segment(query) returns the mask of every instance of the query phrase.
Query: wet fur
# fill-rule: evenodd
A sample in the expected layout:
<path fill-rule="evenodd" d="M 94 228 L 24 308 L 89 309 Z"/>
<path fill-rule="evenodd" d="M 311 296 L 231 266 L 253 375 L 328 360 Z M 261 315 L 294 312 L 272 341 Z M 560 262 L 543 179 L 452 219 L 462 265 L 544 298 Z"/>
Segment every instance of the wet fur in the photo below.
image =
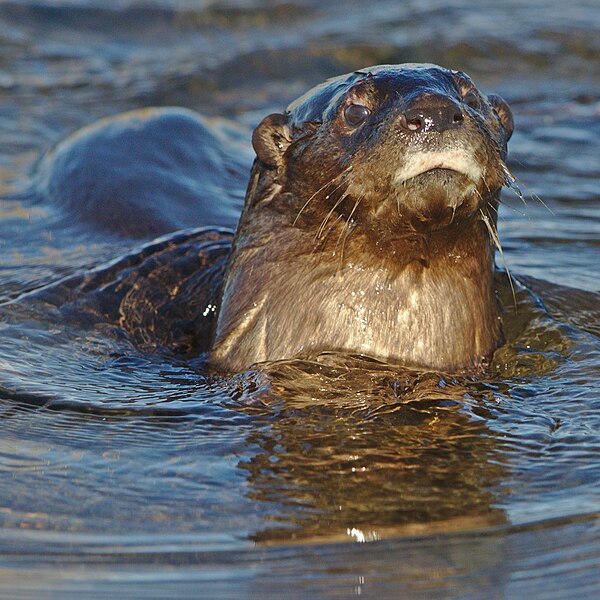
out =
<path fill-rule="evenodd" d="M 512 124 L 503 101 L 481 97 L 479 109 L 465 110 L 465 129 L 429 135 L 407 137 L 396 125 L 398 111 L 411 93 L 411 76 L 420 95 L 431 87 L 436 93 L 460 95 L 461 86 L 472 87 L 467 77 L 436 67 L 409 66 L 379 67 L 330 81 L 293 104 L 286 115 L 269 116 L 258 128 L 253 141 L 259 157 L 254 166 L 243 213 L 227 269 L 211 362 L 221 367 L 240 371 L 257 362 L 309 355 L 326 350 L 351 351 L 409 365 L 449 371 L 482 369 L 502 339 L 500 315 L 493 288 L 494 241 L 489 224 L 480 215 L 496 209 L 499 190 L 506 181 L 503 165 Z M 370 103 L 374 117 L 362 131 L 349 131 L 339 115 L 348 102 Z M 416 160 L 431 161 L 431 171 L 403 182 L 401 178 Z M 437 165 L 437 155 L 451 158 L 457 153 L 466 175 Z"/>

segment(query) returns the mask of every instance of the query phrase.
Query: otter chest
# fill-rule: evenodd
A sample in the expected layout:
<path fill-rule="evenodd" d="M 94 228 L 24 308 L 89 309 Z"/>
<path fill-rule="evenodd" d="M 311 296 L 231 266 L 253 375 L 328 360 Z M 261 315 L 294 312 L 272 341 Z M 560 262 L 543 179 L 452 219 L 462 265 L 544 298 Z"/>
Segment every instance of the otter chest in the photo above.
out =
<path fill-rule="evenodd" d="M 355 352 L 413 365 L 444 366 L 479 360 L 489 351 L 498 323 L 497 314 L 484 314 L 473 307 L 490 305 L 479 298 L 474 303 L 472 295 L 480 293 L 481 282 L 475 283 L 460 277 L 444 277 L 419 270 L 409 270 L 401 276 L 392 277 L 384 271 L 367 269 L 347 264 L 345 268 L 328 274 L 314 269 L 300 269 L 277 282 L 272 281 L 247 300 L 236 322 L 229 321 L 229 328 L 218 332 L 216 353 L 222 351 L 239 363 L 257 362 L 309 355 L 322 351 L 344 351 Z"/>

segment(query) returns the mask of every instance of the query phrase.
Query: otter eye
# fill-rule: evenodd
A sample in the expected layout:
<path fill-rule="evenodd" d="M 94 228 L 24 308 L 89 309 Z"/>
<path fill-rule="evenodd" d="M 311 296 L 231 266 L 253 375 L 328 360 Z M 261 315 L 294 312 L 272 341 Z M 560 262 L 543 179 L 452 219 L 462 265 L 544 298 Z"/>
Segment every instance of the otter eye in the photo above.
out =
<path fill-rule="evenodd" d="M 475 110 L 477 110 L 481 107 L 479 97 L 472 91 L 470 91 L 465 94 L 463 98 L 463 102 L 469 107 Z"/>
<path fill-rule="evenodd" d="M 353 127 L 357 127 L 363 123 L 367 119 L 370 114 L 370 110 L 366 106 L 358 104 L 350 104 L 345 108 L 344 112 L 344 116 L 346 121 L 349 126 Z"/>

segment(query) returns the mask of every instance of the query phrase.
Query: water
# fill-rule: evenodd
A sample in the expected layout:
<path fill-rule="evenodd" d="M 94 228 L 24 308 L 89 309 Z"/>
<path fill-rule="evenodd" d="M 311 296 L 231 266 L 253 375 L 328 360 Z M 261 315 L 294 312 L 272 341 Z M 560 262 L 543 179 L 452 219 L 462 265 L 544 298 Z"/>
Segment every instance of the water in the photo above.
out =
<path fill-rule="evenodd" d="M 600 210 L 598 184 L 600 173 L 600 11 L 595 0 L 508 2 L 434 1 L 325 4 L 311 1 L 151 2 L 21 1 L 0 4 L 0 129 L 4 146 L 0 158 L 0 302 L 0 595 L 7 598 L 152 597 L 311 597 L 596 597 L 600 590 L 600 292 Z M 173 335 L 159 315 L 116 313 L 119 299 L 155 293 L 155 288 L 136 285 L 135 274 L 163 255 L 160 285 L 168 286 L 169 260 L 190 267 L 186 285 L 195 327 L 206 322 L 198 300 L 212 281 L 198 279 L 191 245 L 203 243 L 217 272 L 226 251 L 202 225 L 234 227 L 251 161 L 251 127 L 322 79 L 372 63 L 431 61 L 467 71 L 483 90 L 501 93 L 513 107 L 516 123 L 509 162 L 527 201 L 505 192 L 499 232 L 508 266 L 515 280 L 515 300 L 504 274 L 497 275 L 509 341 L 496 354 L 493 374 L 482 380 L 405 371 L 359 357 L 322 355 L 313 361 L 288 361 L 228 378 L 206 370 L 201 347 L 191 341 L 186 317 L 161 296 L 151 295 L 177 329 L 178 352 L 172 352 Z M 149 106 L 182 106 L 205 116 L 178 110 L 139 114 L 138 144 L 131 146 L 127 119 L 69 138 L 70 134 L 102 118 Z"/>

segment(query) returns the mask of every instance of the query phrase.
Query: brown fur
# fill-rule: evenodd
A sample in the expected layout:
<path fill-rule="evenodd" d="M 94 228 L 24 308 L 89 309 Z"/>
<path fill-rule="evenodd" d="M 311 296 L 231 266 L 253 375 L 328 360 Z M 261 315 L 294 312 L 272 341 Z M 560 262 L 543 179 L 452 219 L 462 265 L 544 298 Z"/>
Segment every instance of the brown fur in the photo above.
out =
<path fill-rule="evenodd" d="M 227 268 L 211 363 L 236 371 L 257 362 L 309 355 L 325 350 L 355 352 L 413 366 L 444 370 L 481 369 L 503 337 L 500 316 L 493 288 L 494 244 L 482 214 L 491 224 L 505 177 L 502 166 L 512 128 L 509 108 L 500 98 L 482 96 L 465 75 L 432 66 L 379 66 L 332 80 L 312 90 L 291 106 L 285 115 L 271 115 L 256 129 L 253 139 L 258 158 L 253 168 L 245 206 Z M 416 135 L 406 127 L 406 115 L 455 110 L 461 113 L 447 128 L 431 131 L 426 117 Z M 350 127 L 343 111 L 351 104 L 366 106 L 370 114 L 363 125 Z"/>

